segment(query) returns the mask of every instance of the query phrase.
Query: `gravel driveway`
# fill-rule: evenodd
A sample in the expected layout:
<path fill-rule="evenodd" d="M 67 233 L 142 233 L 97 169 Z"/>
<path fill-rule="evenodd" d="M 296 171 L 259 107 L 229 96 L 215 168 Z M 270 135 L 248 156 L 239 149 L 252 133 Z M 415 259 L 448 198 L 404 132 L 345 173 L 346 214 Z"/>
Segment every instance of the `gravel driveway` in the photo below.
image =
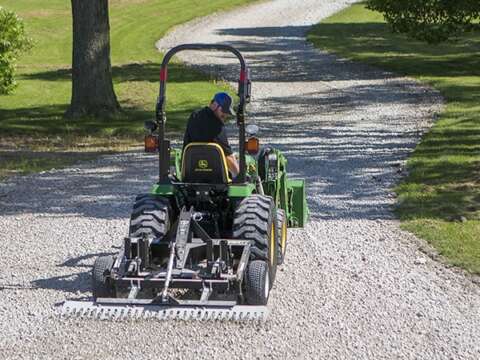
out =
<path fill-rule="evenodd" d="M 289 230 L 290 242 L 286 262 L 278 275 L 269 304 L 271 315 L 266 325 L 138 321 L 122 323 L 72 320 L 64 321 L 55 316 L 55 305 L 66 299 L 80 299 L 89 297 L 90 268 L 96 255 L 115 252 L 127 229 L 129 211 L 136 193 L 147 191 L 157 171 L 153 157 L 137 153 L 104 157 L 95 162 L 72 168 L 15 179 L 0 185 L 0 267 L 0 358 L 73 359 L 159 358 L 300 359 L 332 358 L 337 359 L 480 359 L 480 289 L 461 275 L 425 257 L 418 249 L 413 237 L 401 231 L 391 212 L 393 200 L 388 188 L 399 178 L 404 160 L 440 108 L 441 100 L 438 95 L 409 80 L 345 61 L 312 49 L 304 40 L 305 31 L 312 24 L 348 4 L 342 1 L 312 0 L 295 1 L 278 0 L 250 6 L 228 14 L 216 15 L 178 28 L 159 43 L 160 48 L 186 42 L 228 42 L 243 51 L 252 69 L 254 84 L 250 118 L 260 125 L 262 141 L 282 149 L 288 157 L 290 174 L 307 179 L 311 221 L 304 230 Z M 212 67 L 213 59 L 204 54 L 184 54 L 183 60 L 214 72 L 236 71 L 229 57 L 221 54 L 222 65 Z"/>

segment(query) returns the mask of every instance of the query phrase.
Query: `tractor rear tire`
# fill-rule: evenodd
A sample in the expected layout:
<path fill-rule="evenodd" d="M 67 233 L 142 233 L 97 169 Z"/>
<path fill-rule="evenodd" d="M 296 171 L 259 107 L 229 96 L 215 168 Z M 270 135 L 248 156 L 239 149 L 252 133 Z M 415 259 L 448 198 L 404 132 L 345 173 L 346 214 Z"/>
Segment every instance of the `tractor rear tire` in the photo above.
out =
<path fill-rule="evenodd" d="M 111 256 L 100 256 L 95 260 L 92 271 L 92 290 L 94 298 L 111 298 L 116 297 L 115 287 L 109 282 L 109 276 L 113 267 L 114 263 L 114 258 Z"/>
<path fill-rule="evenodd" d="M 287 221 L 286 217 L 285 210 L 281 209 L 277 209 L 277 226 L 278 232 L 277 230 L 278 240 L 278 265 L 282 265 L 284 263 L 286 251 L 287 239 Z"/>
<path fill-rule="evenodd" d="M 141 195 L 137 195 L 130 220 L 129 237 L 142 237 L 145 235 L 152 238 L 163 238 L 167 233 L 170 228 L 170 223 L 171 207 L 168 199 L 150 194 L 145 194 Z"/>
<path fill-rule="evenodd" d="M 267 305 L 270 290 L 269 269 L 268 263 L 264 261 L 260 260 L 252 260 L 248 265 L 245 280 L 245 292 L 246 300 L 247 304 L 252 305 Z"/>
<path fill-rule="evenodd" d="M 246 239 L 252 241 L 251 250 L 251 260 L 262 260 L 268 263 L 269 270 L 270 288 L 272 285 L 276 274 L 278 254 L 277 225 L 277 218 L 276 209 L 272 198 L 268 196 L 255 194 L 243 199 L 235 210 L 233 224 L 233 238 L 238 239 Z"/>

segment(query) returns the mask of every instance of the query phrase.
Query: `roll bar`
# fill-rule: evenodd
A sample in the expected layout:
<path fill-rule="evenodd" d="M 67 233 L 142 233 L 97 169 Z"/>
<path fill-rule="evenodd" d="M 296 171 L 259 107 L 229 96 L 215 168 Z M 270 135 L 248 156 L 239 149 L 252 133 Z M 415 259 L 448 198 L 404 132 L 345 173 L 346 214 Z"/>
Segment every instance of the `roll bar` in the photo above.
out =
<path fill-rule="evenodd" d="M 165 55 L 163 59 L 160 71 L 160 87 L 156 107 L 156 119 L 159 131 L 159 183 L 168 183 L 169 177 L 170 166 L 169 168 L 170 141 L 165 139 L 165 135 L 166 113 L 165 109 L 166 97 L 166 86 L 168 75 L 168 63 L 175 54 L 181 51 L 190 50 L 212 50 L 230 52 L 234 54 L 238 59 L 240 63 L 240 73 L 238 83 L 238 91 L 239 101 L 236 118 L 239 129 L 239 160 L 240 170 L 239 174 L 235 180 L 236 184 L 245 182 L 246 172 L 245 147 L 245 110 L 246 104 L 250 101 L 251 85 L 249 78 L 249 72 L 245 61 L 241 53 L 232 46 L 224 44 L 183 44 L 170 49 Z"/>

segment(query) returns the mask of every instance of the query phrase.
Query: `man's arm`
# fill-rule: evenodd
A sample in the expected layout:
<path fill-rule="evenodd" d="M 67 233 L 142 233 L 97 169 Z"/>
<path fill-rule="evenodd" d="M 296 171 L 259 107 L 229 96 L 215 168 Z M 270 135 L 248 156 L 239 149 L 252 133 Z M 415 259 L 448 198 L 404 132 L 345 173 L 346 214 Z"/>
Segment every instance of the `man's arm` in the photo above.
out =
<path fill-rule="evenodd" d="M 236 157 L 234 154 L 230 154 L 232 155 L 226 156 L 227 165 L 229 170 L 234 178 L 238 175 L 239 171 L 239 165 L 237 161 Z"/>
<path fill-rule="evenodd" d="M 227 165 L 229 170 L 232 174 L 233 178 L 237 176 L 239 172 L 239 167 L 238 162 L 229 144 L 228 139 L 225 128 L 222 128 L 221 132 L 218 135 L 215 139 L 215 142 L 219 143 L 220 145 L 223 149 L 226 157 Z"/>

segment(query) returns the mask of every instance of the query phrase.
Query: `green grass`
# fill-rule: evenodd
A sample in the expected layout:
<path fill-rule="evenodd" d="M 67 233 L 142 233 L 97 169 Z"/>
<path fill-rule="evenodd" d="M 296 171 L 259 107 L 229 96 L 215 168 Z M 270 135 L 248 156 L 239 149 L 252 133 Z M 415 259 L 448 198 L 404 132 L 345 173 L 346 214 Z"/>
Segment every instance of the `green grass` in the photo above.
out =
<path fill-rule="evenodd" d="M 34 41 L 34 49 L 22 56 L 18 65 L 18 87 L 13 95 L 0 95 L 0 169 L 6 169 L 6 149 L 19 148 L 38 151 L 64 151 L 121 150 L 130 145 L 139 144 L 143 131 L 143 120 L 152 118 L 158 89 L 158 76 L 162 55 L 155 50 L 155 43 L 173 26 L 210 13 L 249 3 L 255 0 L 211 0 L 207 1 L 189 0 L 110 0 L 111 54 L 115 90 L 124 111 L 123 115 L 114 119 L 91 119 L 65 120 L 63 115 L 69 104 L 71 93 L 71 63 L 72 45 L 70 1 L 62 0 L 35 1 L 27 0 L 0 0 L 0 5 L 14 11 L 24 19 L 27 31 Z M 174 63 L 169 70 L 168 107 L 168 130 L 180 131 L 184 126 L 190 112 L 195 108 L 207 103 L 213 94 L 220 89 L 227 89 L 225 84 L 217 83 L 205 75 Z M 10 159 L 9 167 L 14 167 L 14 160 Z M 19 159 L 19 168 L 22 168 L 23 159 Z M 63 158 L 58 165 L 65 165 Z M 45 168 L 51 167 L 47 160 Z M 32 170 L 42 168 L 33 166 Z"/>
<path fill-rule="evenodd" d="M 435 46 L 412 40 L 390 32 L 381 14 L 367 10 L 362 4 L 354 5 L 316 25 L 309 35 L 309 40 L 319 47 L 336 53 L 343 57 L 366 63 L 401 74 L 413 77 L 429 84 L 440 91 L 446 101 L 446 107 L 440 118 L 418 146 L 408 162 L 409 174 L 396 189 L 399 196 L 397 210 L 403 228 L 427 240 L 453 264 L 463 267 L 473 273 L 480 274 L 480 62 L 480 33 L 472 33 L 461 38 Z"/>

